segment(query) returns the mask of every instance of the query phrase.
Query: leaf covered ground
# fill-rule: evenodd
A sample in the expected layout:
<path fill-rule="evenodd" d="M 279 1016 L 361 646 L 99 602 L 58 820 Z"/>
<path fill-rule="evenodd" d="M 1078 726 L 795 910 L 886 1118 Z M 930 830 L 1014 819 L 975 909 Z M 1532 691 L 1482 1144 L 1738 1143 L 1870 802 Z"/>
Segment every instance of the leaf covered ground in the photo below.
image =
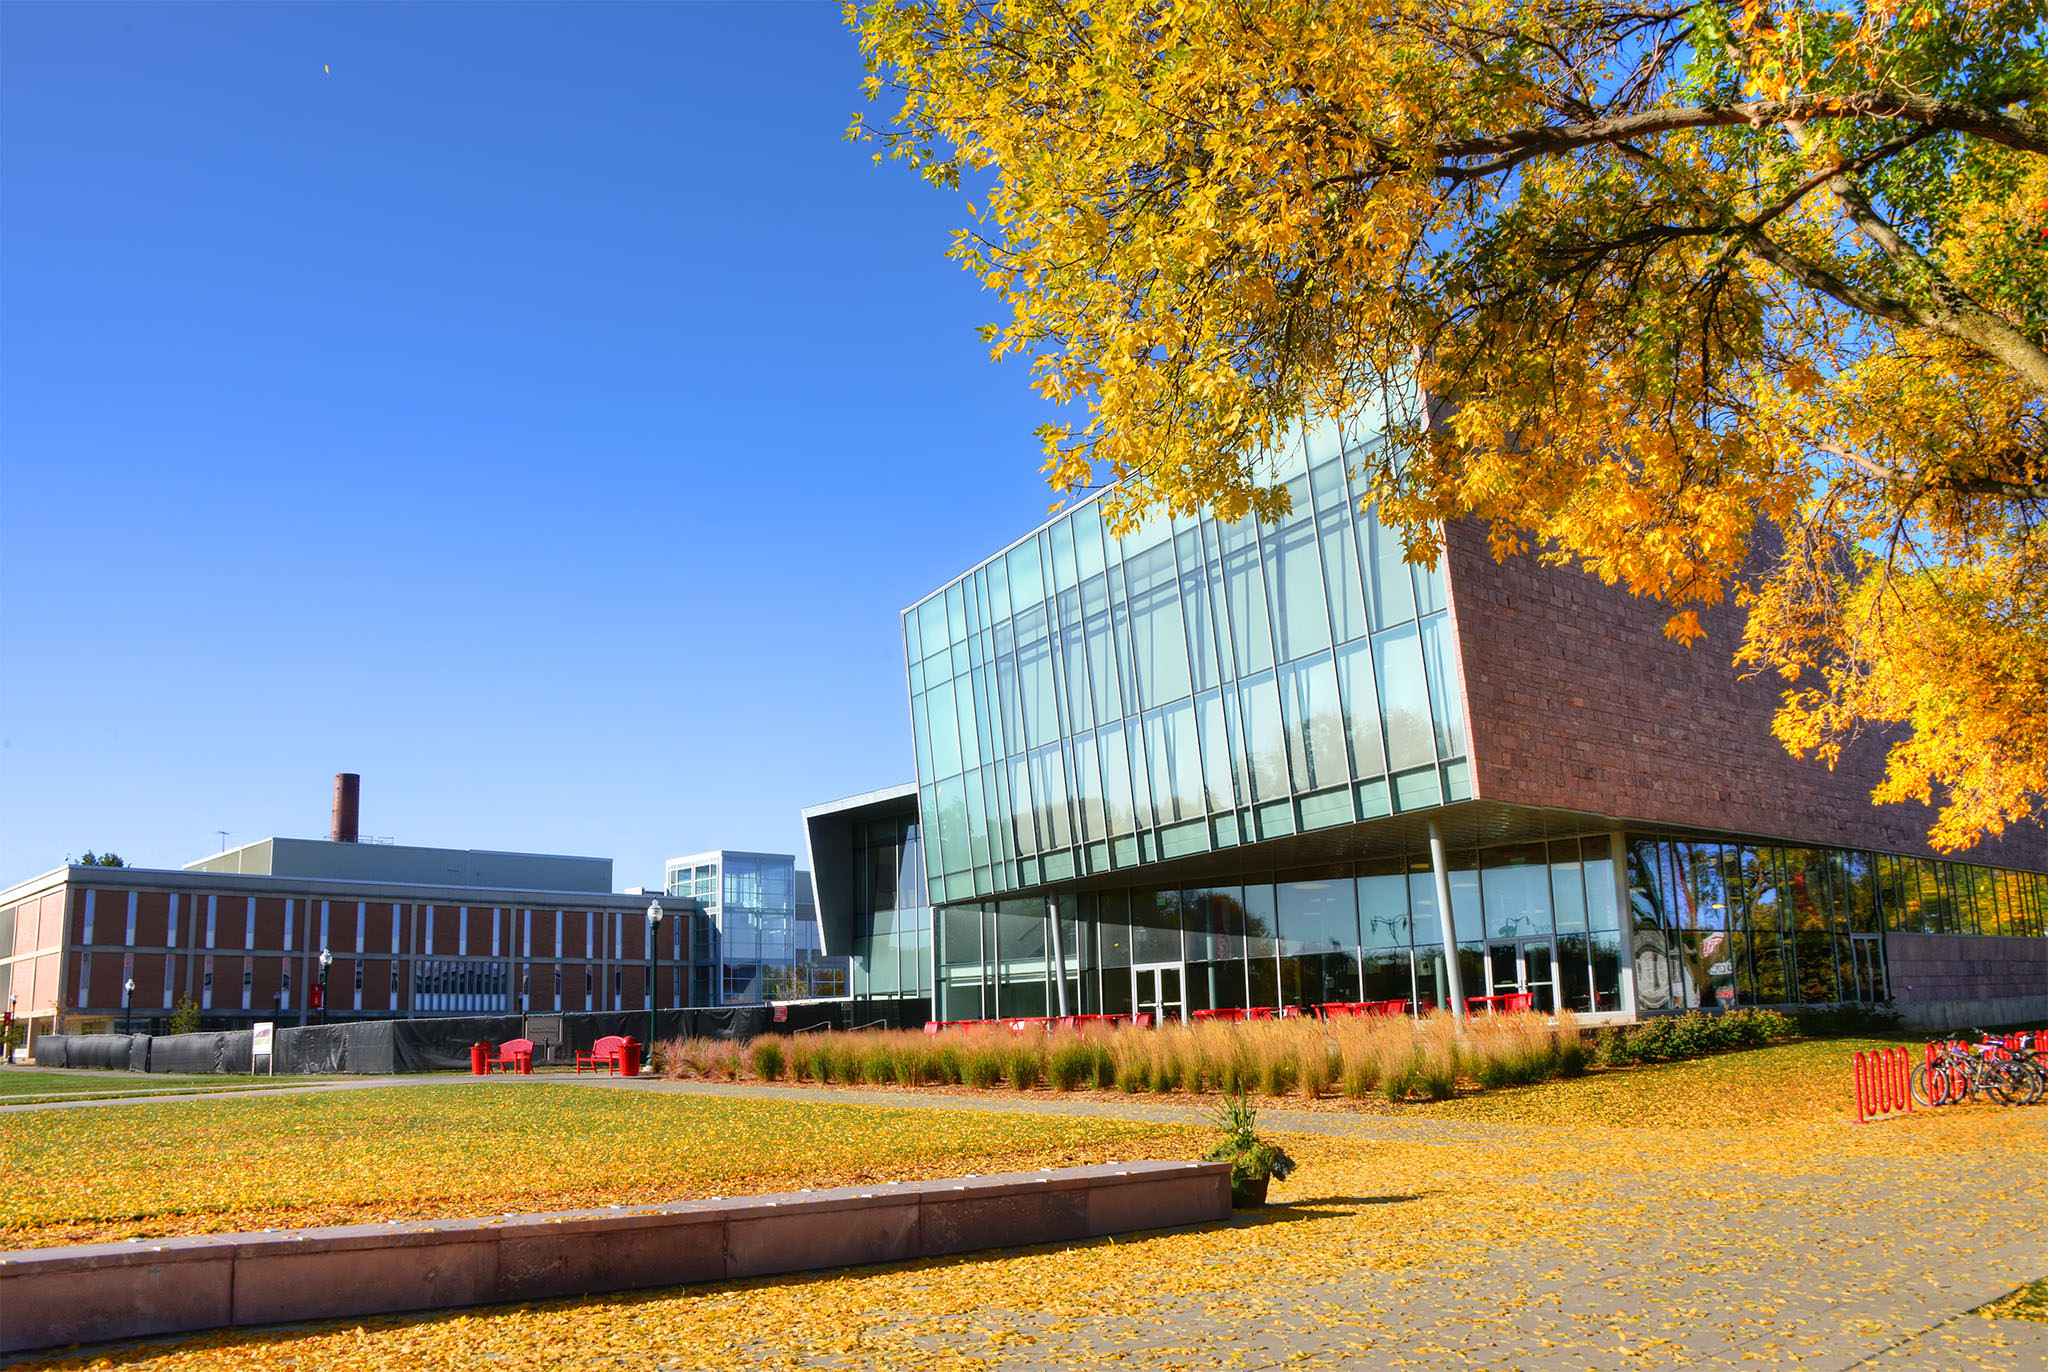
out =
<path fill-rule="evenodd" d="M 1268 1211 L 1209 1228 L 1076 1245 L 585 1300 L 208 1335 L 53 1361 L 52 1367 L 154 1372 L 336 1368 L 692 1369 L 909 1368 L 1519 1367 L 1835 1367 L 1924 1329 L 1932 1367 L 2037 1368 L 2022 1321 L 1921 1313 L 1914 1303 L 1975 1281 L 1981 1303 L 2041 1270 L 2007 1273 L 1987 1251 L 2048 1247 L 2048 1182 L 2038 1168 L 2048 1111 L 1967 1107 L 1857 1127 L 1850 1118 L 1843 1050 L 1793 1046 L 1380 1113 L 1267 1106 L 1268 1126 L 1301 1164 Z M 508 1175 L 483 1181 L 486 1211 L 573 1203 L 907 1175 L 1198 1151 L 1205 1129 L 990 1111 L 713 1098 L 693 1090 L 650 1092 L 531 1085 L 420 1087 L 327 1096 L 52 1112 L 97 1119 L 10 1166 L 0 1200 L 47 1241 L 70 1224 L 241 1227 L 273 1202 L 234 1199 L 312 1190 L 335 1217 L 462 1212 L 460 1190 L 440 1180 L 487 1148 Z M 156 1174 L 179 1160 L 228 1175 L 183 1187 L 209 1203 L 178 1202 Z M 1927 1207 L 1923 1179 L 1966 1168 L 1980 1183 Z M 123 1217 L 92 1206 L 96 1185 L 129 1197 Z M 410 1101 L 401 1114 L 364 1112 L 365 1097 Z M 1473 1118 L 1522 1098 L 1526 1118 Z M 19 1116 L 0 1121 L 10 1150 L 24 1137 Z"/>
<path fill-rule="evenodd" d="M 555 1209 L 1131 1158 L 1187 1155 L 1195 1135 L 1184 1128 L 1022 1115 L 935 1116 L 916 1110 L 725 1100 L 524 1083 L 400 1087 L 0 1115 L 0 1248 L 180 1234 Z"/>

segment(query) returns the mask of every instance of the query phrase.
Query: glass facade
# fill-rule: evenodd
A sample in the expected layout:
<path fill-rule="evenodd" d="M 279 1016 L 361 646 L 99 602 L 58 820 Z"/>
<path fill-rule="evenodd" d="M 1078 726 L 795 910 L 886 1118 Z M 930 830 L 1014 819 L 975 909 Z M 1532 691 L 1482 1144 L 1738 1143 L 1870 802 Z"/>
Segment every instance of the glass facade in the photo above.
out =
<path fill-rule="evenodd" d="M 1966 934 L 2041 938 L 2048 877 L 1985 866 L 1847 850 L 1637 837 L 1629 841 L 1628 872 L 1634 965 L 1639 1007 L 1643 1013 L 1719 1006 L 1882 1001 L 1891 998 L 1884 955 L 1885 933 Z"/>
<path fill-rule="evenodd" d="M 1755 846 L 1631 835 L 1626 841 L 1626 909 L 1617 880 L 1613 838 L 1600 834 L 1451 852 L 1446 862 L 1462 984 L 1466 997 L 1529 993 L 1536 1009 L 1602 1013 L 1626 1010 L 1624 970 L 1633 970 L 1638 1014 L 1737 1006 L 1883 1001 L 1890 998 L 1883 942 L 1886 933 L 2048 934 L 2048 876 L 1834 849 Z M 1001 899 L 942 907 L 933 912 L 934 1017 L 944 1021 L 1060 1014 L 1062 974 L 1067 1013 L 1152 1013 L 1180 1019 L 1206 1009 L 1401 1000 L 1419 1011 L 1448 1004 L 1448 989 L 1434 875 L 1425 854 L 1196 885 L 1157 885 Z"/>
<path fill-rule="evenodd" d="M 1292 495 L 1292 512 L 1276 523 L 1156 517 L 1124 537 L 1112 537 L 1091 500 L 907 610 L 903 619 L 930 905 L 959 902 L 1470 798 L 1465 712 L 1441 573 L 1404 562 L 1401 542 L 1360 506 L 1363 492 L 1347 480 L 1346 444 L 1332 427 L 1288 445 L 1273 470 Z"/>
<path fill-rule="evenodd" d="M 708 969 L 698 1004 L 757 1004 L 766 1001 L 847 995 L 847 959 L 824 957 L 807 874 L 797 870 L 792 856 L 720 851 L 669 861 L 664 885 L 668 895 L 695 898 L 705 910 L 711 943 L 698 965 Z"/>
<path fill-rule="evenodd" d="M 1122 1014 L 1143 1010 L 1181 1018 L 1200 1010 L 1398 1000 L 1423 1008 L 1448 1004 L 1443 935 L 1432 868 L 1426 855 L 1258 876 L 1242 882 L 1142 887 L 954 905 L 936 911 L 936 1018 L 949 1020 L 1058 1014 L 1061 968 L 1065 969 L 1067 1012 Z M 1590 836 L 1453 853 L 1448 858 L 1454 926 L 1466 996 L 1530 991 L 1541 1009 L 1620 1010 L 1623 944 L 1611 838 Z"/>
<path fill-rule="evenodd" d="M 932 911 L 925 899 L 926 890 L 919 825 L 915 819 L 887 818 L 860 824 L 853 829 L 854 863 L 853 957 L 851 961 L 851 992 L 856 999 L 929 998 L 932 993 Z"/>

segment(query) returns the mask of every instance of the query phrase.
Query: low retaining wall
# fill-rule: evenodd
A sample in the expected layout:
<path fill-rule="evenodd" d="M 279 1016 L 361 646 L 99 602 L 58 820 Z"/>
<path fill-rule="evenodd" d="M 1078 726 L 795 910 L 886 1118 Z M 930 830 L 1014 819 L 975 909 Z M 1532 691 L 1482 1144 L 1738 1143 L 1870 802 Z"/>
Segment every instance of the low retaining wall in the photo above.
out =
<path fill-rule="evenodd" d="M 0 1353 L 217 1328 L 556 1298 L 931 1257 L 985 1249 L 1060 1242 L 1221 1220 L 1230 1213 L 1228 1166 L 1222 1163 L 1136 1162 L 1011 1174 L 578 1212 L 334 1227 L 0 1252 Z"/>

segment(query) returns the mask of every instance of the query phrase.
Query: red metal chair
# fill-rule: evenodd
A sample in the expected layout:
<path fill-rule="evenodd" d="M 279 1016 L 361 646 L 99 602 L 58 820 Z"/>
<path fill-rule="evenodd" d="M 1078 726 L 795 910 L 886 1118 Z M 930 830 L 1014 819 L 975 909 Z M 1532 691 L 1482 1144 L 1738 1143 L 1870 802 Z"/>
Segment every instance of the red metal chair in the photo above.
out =
<path fill-rule="evenodd" d="M 601 1069 L 607 1070 L 607 1074 L 620 1074 L 623 1070 L 623 1052 L 625 1040 L 622 1036 L 606 1036 L 598 1038 L 589 1052 L 580 1052 L 576 1055 L 575 1070 L 579 1073 L 587 1068 L 594 1071 Z"/>
<path fill-rule="evenodd" d="M 485 1064 L 486 1072 L 501 1070 L 521 1074 L 531 1074 L 534 1044 L 529 1040 L 520 1038 L 507 1041 L 500 1045 L 495 1055 L 488 1057 Z"/>

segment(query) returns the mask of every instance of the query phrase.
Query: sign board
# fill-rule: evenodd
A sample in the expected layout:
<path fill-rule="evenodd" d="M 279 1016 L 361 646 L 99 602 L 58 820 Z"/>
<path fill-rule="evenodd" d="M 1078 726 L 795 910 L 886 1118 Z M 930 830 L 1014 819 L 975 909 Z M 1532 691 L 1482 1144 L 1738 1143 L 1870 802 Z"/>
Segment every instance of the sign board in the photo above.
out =
<path fill-rule="evenodd" d="M 274 1024 L 270 1022 L 259 1022 L 254 1026 L 252 1045 L 252 1070 L 262 1070 L 274 1074 Z M 258 1068 L 256 1060 L 261 1060 L 262 1066 Z"/>
<path fill-rule="evenodd" d="M 788 1019 L 788 1006 L 783 1004 L 776 1004 L 774 1008 L 773 1019 L 775 1023 L 785 1023 Z"/>

